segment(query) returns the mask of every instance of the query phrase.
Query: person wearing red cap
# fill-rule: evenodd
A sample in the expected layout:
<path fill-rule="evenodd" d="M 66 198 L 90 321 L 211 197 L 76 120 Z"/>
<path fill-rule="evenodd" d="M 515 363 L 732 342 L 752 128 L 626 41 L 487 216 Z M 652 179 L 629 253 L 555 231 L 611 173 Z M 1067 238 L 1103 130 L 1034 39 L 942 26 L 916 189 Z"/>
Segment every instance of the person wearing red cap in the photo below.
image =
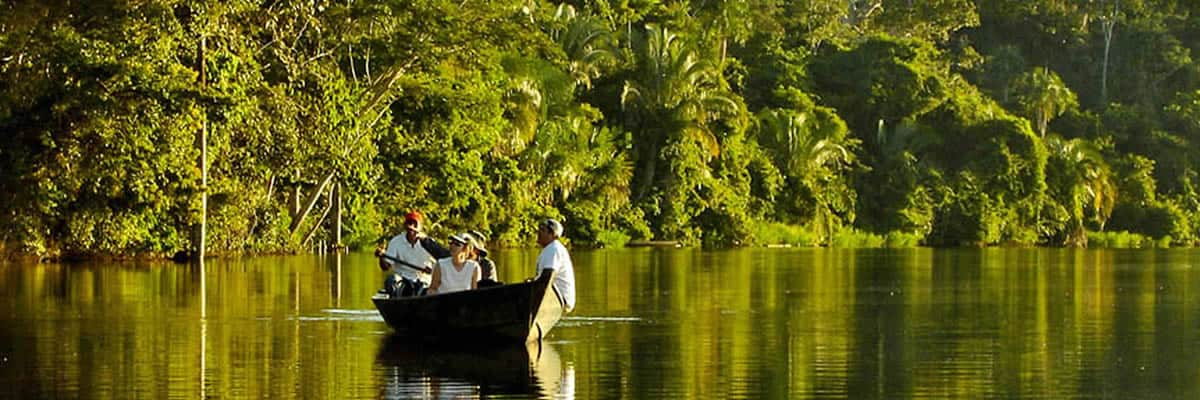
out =
<path fill-rule="evenodd" d="M 385 249 L 376 249 L 376 256 L 380 257 L 379 268 L 390 273 L 385 280 L 383 292 L 392 297 L 412 296 L 421 294 L 431 281 L 432 268 L 436 259 L 449 257 L 451 252 L 423 233 L 422 228 L 424 217 L 419 211 L 412 211 L 405 215 L 404 222 L 405 232 L 392 238 Z"/>

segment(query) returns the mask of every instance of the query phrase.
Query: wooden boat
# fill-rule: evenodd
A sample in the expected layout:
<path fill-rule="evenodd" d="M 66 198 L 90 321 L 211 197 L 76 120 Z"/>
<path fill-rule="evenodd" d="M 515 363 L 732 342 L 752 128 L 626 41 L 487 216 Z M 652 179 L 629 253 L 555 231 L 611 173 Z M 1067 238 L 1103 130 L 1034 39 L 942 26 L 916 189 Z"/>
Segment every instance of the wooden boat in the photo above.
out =
<path fill-rule="evenodd" d="M 392 298 L 374 297 L 373 302 L 387 323 L 400 335 L 434 341 L 442 341 L 455 338 L 465 338 L 473 342 L 520 343 L 540 340 L 547 335 L 562 316 L 563 308 L 561 297 L 553 287 L 553 274 L 542 274 L 536 280 L 480 289 L 416 297 Z"/>

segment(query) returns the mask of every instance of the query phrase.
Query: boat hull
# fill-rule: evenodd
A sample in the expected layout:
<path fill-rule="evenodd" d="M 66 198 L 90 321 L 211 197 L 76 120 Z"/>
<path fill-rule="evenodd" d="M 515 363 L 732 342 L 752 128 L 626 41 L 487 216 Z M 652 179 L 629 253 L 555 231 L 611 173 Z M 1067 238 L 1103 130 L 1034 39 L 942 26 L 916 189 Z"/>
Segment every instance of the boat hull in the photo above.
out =
<path fill-rule="evenodd" d="M 374 298 L 373 302 L 387 323 L 400 335 L 431 341 L 445 341 L 458 338 L 474 342 L 517 343 L 540 340 L 548 333 L 562 316 L 563 306 L 559 296 L 551 284 L 553 274 L 544 274 L 532 281 L 486 288 L 418 297 L 396 298 Z"/>

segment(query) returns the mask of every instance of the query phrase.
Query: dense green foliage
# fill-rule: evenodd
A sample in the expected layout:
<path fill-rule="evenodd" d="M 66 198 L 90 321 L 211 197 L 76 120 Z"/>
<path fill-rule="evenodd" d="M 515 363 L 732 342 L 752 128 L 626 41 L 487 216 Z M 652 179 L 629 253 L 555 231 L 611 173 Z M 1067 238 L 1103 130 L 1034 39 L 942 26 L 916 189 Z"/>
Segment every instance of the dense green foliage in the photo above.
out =
<path fill-rule="evenodd" d="M 209 247 L 216 252 L 290 251 L 330 236 L 334 186 L 341 195 L 346 244 L 369 245 L 397 228 L 405 210 L 421 209 L 437 234 L 470 227 L 489 232 L 496 243 L 527 243 L 537 217 L 563 218 L 571 240 L 609 245 L 653 238 L 716 246 L 767 243 L 814 245 L 1083 245 L 1103 231 L 1121 231 L 1157 244 L 1193 244 L 1200 236 L 1200 199 L 1195 191 L 1200 159 L 1200 70 L 1191 53 L 1200 50 L 1200 6 L 1172 0 L 832 1 L 505 1 L 389 0 L 356 2 L 103 0 L 84 2 L 10 2 L 0 6 L 0 214 L 6 219 L 0 238 L 6 247 L 39 254 L 169 252 L 194 247 L 202 193 L 208 192 Z M 202 187 L 198 136 L 208 129 L 209 183 Z"/>

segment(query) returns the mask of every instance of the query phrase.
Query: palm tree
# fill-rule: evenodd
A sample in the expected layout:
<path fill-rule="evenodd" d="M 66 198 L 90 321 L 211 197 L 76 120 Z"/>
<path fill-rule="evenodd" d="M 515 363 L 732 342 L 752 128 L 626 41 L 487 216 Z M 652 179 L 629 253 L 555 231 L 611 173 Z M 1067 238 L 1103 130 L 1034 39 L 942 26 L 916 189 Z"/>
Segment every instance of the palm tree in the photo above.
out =
<path fill-rule="evenodd" d="M 1046 168 L 1051 195 L 1068 208 L 1070 230 L 1065 241 L 1068 245 L 1086 245 L 1087 239 L 1083 224 L 1086 209 L 1090 208 L 1094 219 L 1101 230 L 1113 211 L 1118 193 L 1108 165 L 1094 143 L 1080 138 L 1067 140 L 1052 134 L 1046 140 L 1046 145 L 1050 155 L 1050 162 L 1058 165 Z"/>
<path fill-rule="evenodd" d="M 701 58 L 696 51 L 667 29 L 647 24 L 644 34 L 635 37 L 633 42 L 636 65 L 625 85 L 621 97 L 622 107 L 632 119 L 634 138 L 634 160 L 639 173 L 634 198 L 639 201 L 656 182 L 658 163 L 663 156 L 658 153 L 668 144 L 692 141 L 705 151 L 705 161 L 720 154 L 720 144 L 714 122 L 726 117 L 742 117 L 743 108 L 732 96 L 716 65 Z M 739 130 L 743 123 L 737 118 L 726 121 Z"/>
<path fill-rule="evenodd" d="M 499 153 L 510 156 L 516 155 L 524 150 L 547 121 L 570 114 L 579 106 L 574 100 L 576 83 L 561 67 L 544 60 L 510 53 L 501 57 L 501 64 L 509 78 L 510 86 L 503 96 L 506 116 L 512 125 L 512 133 L 496 146 Z"/>
<path fill-rule="evenodd" d="M 1070 90 L 1057 74 L 1045 68 L 1039 67 L 1032 71 L 1019 76 L 1013 84 L 1012 93 L 1016 95 L 1016 105 L 1021 115 L 1034 121 L 1041 136 L 1045 138 L 1048 122 L 1052 119 L 1062 114 L 1068 110 L 1078 106 L 1076 94 Z"/>
<path fill-rule="evenodd" d="M 570 192 L 564 192 L 561 201 L 566 202 L 574 191 L 586 199 L 598 201 L 602 200 L 612 203 L 623 203 L 628 201 L 632 168 L 626 161 L 623 153 L 616 148 L 618 131 L 607 127 L 594 127 L 590 122 L 577 119 L 575 123 L 564 126 L 574 132 L 563 136 L 564 141 L 559 144 L 567 160 L 575 166 L 569 170 L 578 172 L 569 183 Z"/>
<path fill-rule="evenodd" d="M 496 149 L 501 153 L 510 156 L 520 153 L 533 138 L 543 118 L 543 96 L 538 84 L 534 79 L 527 77 L 517 77 L 515 84 L 505 93 L 504 100 L 507 115 L 512 125 L 512 132 L 508 137 L 502 138 Z"/>
<path fill-rule="evenodd" d="M 527 191 L 547 194 L 533 200 L 564 210 L 568 209 L 570 204 L 599 210 L 600 227 L 607 228 L 614 222 L 614 215 L 629 204 L 632 167 L 626 162 L 624 153 L 618 148 L 618 136 L 624 132 L 606 127 L 597 127 L 593 125 L 595 121 L 586 115 L 575 113 L 570 115 L 551 118 L 540 127 L 535 141 L 521 157 L 523 161 L 522 169 L 535 179 Z"/>
<path fill-rule="evenodd" d="M 566 4 L 561 4 L 556 11 L 553 22 L 558 26 L 551 29 L 550 35 L 561 47 L 567 58 L 566 70 L 575 80 L 576 84 L 590 90 L 592 80 L 600 76 L 605 68 L 615 61 L 610 41 L 611 32 L 593 16 L 578 16 L 573 6 Z"/>
<path fill-rule="evenodd" d="M 858 141 L 847 137 L 846 124 L 829 121 L 820 121 L 810 113 L 800 113 L 781 110 L 767 109 L 760 113 L 761 122 L 759 137 L 761 143 L 774 153 L 776 159 L 786 172 L 795 176 L 813 175 L 828 171 L 840 171 L 854 162 L 855 156 L 851 151 Z"/>
<path fill-rule="evenodd" d="M 854 150 L 860 142 L 848 137 L 846 125 L 838 119 L 823 114 L 819 111 L 801 112 L 768 109 L 760 113 L 759 120 L 758 140 L 771 154 L 786 175 L 805 187 L 814 199 L 813 227 L 819 232 L 821 242 L 827 241 L 842 222 L 836 211 L 846 211 L 846 206 L 853 201 L 853 194 L 849 192 L 842 174 L 851 168 L 856 161 Z"/>

